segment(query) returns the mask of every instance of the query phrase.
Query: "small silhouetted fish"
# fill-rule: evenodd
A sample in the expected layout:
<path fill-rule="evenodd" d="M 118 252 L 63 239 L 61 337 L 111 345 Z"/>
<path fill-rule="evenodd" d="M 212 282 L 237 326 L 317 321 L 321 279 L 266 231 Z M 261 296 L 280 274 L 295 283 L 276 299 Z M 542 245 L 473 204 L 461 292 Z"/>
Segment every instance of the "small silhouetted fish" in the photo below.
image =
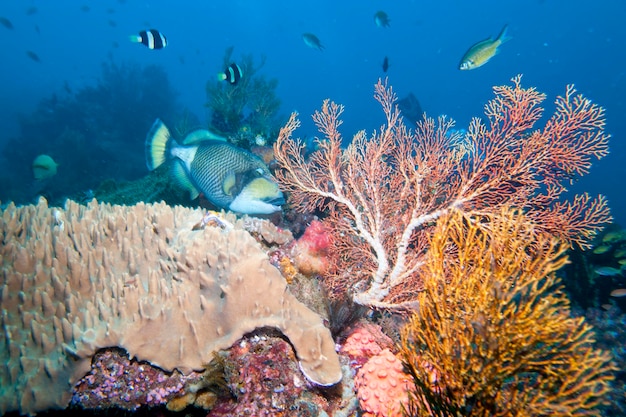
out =
<path fill-rule="evenodd" d="M 30 16 L 35 15 L 38 11 L 37 7 L 35 6 L 30 6 L 26 11 L 26 15 Z"/>
<path fill-rule="evenodd" d="M 88 5 L 85 5 L 81 6 L 80 10 L 83 12 L 89 12 L 91 10 L 89 6 Z"/>
<path fill-rule="evenodd" d="M 35 52 L 28 50 L 30 51 L 26 51 L 26 55 L 32 60 L 36 62 L 41 62 L 40 58 L 38 56 Z"/>
<path fill-rule="evenodd" d="M 115 9 L 111 8 L 108 8 L 107 11 L 108 14 L 113 14 L 115 13 Z"/>
<path fill-rule="evenodd" d="M 14 29 L 14 27 L 10 20 L 4 17 L 0 16 L 0 24 L 6 28 L 9 29 Z"/>
<path fill-rule="evenodd" d="M 625 297 L 626 295 L 626 289 L 624 288 L 619 288 L 621 289 L 616 289 L 611 292 L 610 295 L 613 297 Z"/>
<path fill-rule="evenodd" d="M 317 36 L 311 33 L 305 33 L 301 36 L 304 42 L 308 47 L 321 51 L 325 48 L 324 47 Z"/>
<path fill-rule="evenodd" d="M 424 118 L 424 113 L 418 100 L 416 96 L 411 92 L 407 96 L 403 98 L 396 101 L 396 103 L 401 112 L 402 117 L 416 127 L 418 122 Z"/>
<path fill-rule="evenodd" d="M 112 47 L 114 48 L 118 48 L 119 47 L 119 43 L 117 41 L 113 41 L 112 43 Z"/>
<path fill-rule="evenodd" d="M 40 29 L 38 25 L 36 25 L 34 26 L 36 33 L 40 35 L 41 34 Z"/>
<path fill-rule="evenodd" d="M 386 73 L 389 67 L 389 63 L 387 55 L 386 57 L 385 55 L 382 66 L 383 72 L 385 72 Z"/>
<path fill-rule="evenodd" d="M 110 19 L 108 21 L 109 26 L 113 27 L 117 27 L 117 23 L 114 20 Z"/>
<path fill-rule="evenodd" d="M 595 254 L 602 254 L 606 253 L 611 250 L 611 246 L 609 245 L 600 245 L 602 246 L 595 247 L 592 252 Z"/>
<path fill-rule="evenodd" d="M 374 19 L 376 26 L 381 27 L 389 27 L 390 25 L 390 20 L 387 14 L 383 11 L 379 11 L 374 15 Z"/>
<path fill-rule="evenodd" d="M 603 266 L 599 267 L 597 267 L 593 270 L 599 275 L 604 276 L 616 276 L 621 274 L 622 272 L 621 270 L 613 267 Z"/>

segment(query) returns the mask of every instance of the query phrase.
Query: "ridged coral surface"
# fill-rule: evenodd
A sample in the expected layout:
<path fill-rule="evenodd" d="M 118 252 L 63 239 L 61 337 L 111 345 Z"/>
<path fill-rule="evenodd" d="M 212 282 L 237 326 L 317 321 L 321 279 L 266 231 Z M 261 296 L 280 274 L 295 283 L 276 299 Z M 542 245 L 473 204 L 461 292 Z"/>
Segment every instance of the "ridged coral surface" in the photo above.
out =
<path fill-rule="evenodd" d="M 214 351 L 229 347 L 246 333 L 258 327 L 275 327 L 291 340 L 304 375 L 317 384 L 330 385 L 341 380 L 341 370 L 330 333 L 323 325 L 320 317 L 291 296 L 282 275 L 270 263 L 262 248 L 238 222 L 234 229 L 224 230 L 216 226 L 192 231 L 202 217 L 202 211 L 164 205 L 113 206 L 93 203 L 86 207 L 69 202 L 65 209 L 49 208 L 44 200 L 37 204 L 20 207 L 10 205 L 0 214 L 0 271 L 1 330 L 0 338 L 0 413 L 16 410 L 24 414 L 32 414 L 52 408 L 63 408 L 69 403 L 71 387 L 89 370 L 91 358 L 99 348 L 118 346 L 125 349 L 130 355 L 166 370 L 178 369 L 185 372 L 201 368 L 211 360 Z"/>

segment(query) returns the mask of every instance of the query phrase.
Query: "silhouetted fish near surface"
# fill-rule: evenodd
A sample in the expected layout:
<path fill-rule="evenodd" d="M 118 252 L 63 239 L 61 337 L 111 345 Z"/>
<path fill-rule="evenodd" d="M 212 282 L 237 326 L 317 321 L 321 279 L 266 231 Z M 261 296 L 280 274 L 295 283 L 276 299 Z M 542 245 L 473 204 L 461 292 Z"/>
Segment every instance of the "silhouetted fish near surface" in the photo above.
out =
<path fill-rule="evenodd" d="M 1 17 L 0 15 L 0 24 L 6 28 L 11 30 L 15 28 L 14 27 L 10 20 L 4 17 Z"/>
<path fill-rule="evenodd" d="M 459 65 L 459 70 L 469 70 L 477 68 L 485 64 L 499 52 L 498 47 L 505 42 L 511 39 L 511 38 L 507 36 L 507 25 L 505 25 L 496 39 L 490 38 L 486 39 L 475 44 L 465 53 Z"/>
<path fill-rule="evenodd" d="M 243 72 L 241 68 L 235 63 L 231 63 L 224 72 L 218 74 L 218 81 L 228 81 L 232 85 L 237 84 L 239 80 L 243 77 Z"/>
<path fill-rule="evenodd" d="M 30 6 L 26 11 L 26 15 L 29 16 L 35 15 L 38 11 L 38 8 L 35 6 Z"/>
<path fill-rule="evenodd" d="M 41 62 L 41 61 L 37 54 L 32 51 L 28 50 L 30 51 L 26 51 L 26 55 L 32 60 L 36 62 Z"/>
<path fill-rule="evenodd" d="M 385 72 L 386 73 L 389 67 L 389 63 L 387 55 L 386 57 L 385 55 L 382 65 L 383 72 Z"/>
<path fill-rule="evenodd" d="M 140 31 L 138 35 L 129 35 L 130 42 L 141 43 L 150 49 L 161 49 L 167 46 L 167 40 L 165 36 L 156 29 L 152 29 L 148 30 L 144 30 Z"/>
<path fill-rule="evenodd" d="M 324 47 L 321 43 L 321 42 L 317 36 L 311 33 L 305 33 L 301 36 L 304 42 L 308 47 L 321 51 L 325 48 Z"/>
<path fill-rule="evenodd" d="M 390 20 L 386 12 L 382 11 L 378 11 L 374 16 L 374 19 L 376 26 L 381 27 L 390 27 Z"/>

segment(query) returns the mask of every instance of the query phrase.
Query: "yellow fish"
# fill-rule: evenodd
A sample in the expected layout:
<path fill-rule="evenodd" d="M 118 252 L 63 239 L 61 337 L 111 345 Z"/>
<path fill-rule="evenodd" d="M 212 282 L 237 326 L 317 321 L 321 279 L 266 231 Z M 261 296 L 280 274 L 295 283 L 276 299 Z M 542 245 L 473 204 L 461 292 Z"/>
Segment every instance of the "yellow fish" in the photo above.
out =
<path fill-rule="evenodd" d="M 485 64 L 494 56 L 498 53 L 498 47 L 505 42 L 511 39 L 511 38 L 507 36 L 507 25 L 505 25 L 496 39 L 490 38 L 486 39 L 475 44 L 465 53 L 459 65 L 459 70 L 469 70 L 477 68 Z"/>

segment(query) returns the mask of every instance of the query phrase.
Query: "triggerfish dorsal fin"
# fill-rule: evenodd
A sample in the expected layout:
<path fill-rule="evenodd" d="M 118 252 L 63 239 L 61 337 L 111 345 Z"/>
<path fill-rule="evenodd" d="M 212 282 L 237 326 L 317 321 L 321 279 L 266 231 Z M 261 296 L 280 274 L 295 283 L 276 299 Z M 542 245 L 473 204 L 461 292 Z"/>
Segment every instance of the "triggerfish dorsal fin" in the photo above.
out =
<path fill-rule="evenodd" d="M 209 140 L 215 140 L 220 141 L 227 142 L 226 138 L 217 134 L 206 129 L 198 129 L 188 133 L 183 141 L 184 145 L 198 144 L 198 143 Z"/>
<path fill-rule="evenodd" d="M 163 164 L 167 158 L 167 152 L 171 136 L 170 132 L 163 122 L 159 119 L 157 119 L 149 131 L 146 138 L 146 160 L 148 169 L 151 171 Z"/>
<path fill-rule="evenodd" d="M 186 190 L 190 193 L 190 199 L 193 200 L 198 197 L 199 193 L 198 189 L 194 185 L 189 178 L 182 164 L 179 160 L 175 160 L 172 166 L 171 174 L 174 179 L 177 185 Z"/>

